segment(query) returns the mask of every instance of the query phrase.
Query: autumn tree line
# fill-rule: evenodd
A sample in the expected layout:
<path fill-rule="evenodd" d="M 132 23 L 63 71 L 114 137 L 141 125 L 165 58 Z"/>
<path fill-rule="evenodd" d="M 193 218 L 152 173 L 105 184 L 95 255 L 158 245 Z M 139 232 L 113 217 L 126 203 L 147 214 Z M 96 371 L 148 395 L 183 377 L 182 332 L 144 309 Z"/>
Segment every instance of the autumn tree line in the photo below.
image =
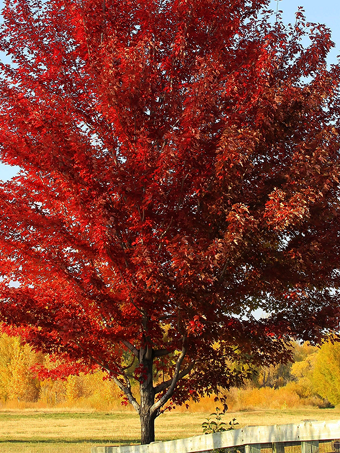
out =
<path fill-rule="evenodd" d="M 66 378 L 57 378 L 52 374 L 58 363 L 47 354 L 37 353 L 28 345 L 23 343 L 20 337 L 11 337 L 3 333 L 0 337 L 0 400 L 2 408 L 25 407 L 81 407 L 101 410 L 120 409 L 126 404 L 121 394 L 112 381 L 105 379 L 105 373 L 96 370 L 91 374 L 70 375 Z M 319 348 L 306 343 L 294 345 L 294 362 L 267 367 L 258 367 L 252 377 L 239 388 L 232 388 L 225 394 L 229 409 L 235 410 L 264 407 L 278 408 L 305 406 L 330 407 L 340 404 L 340 344 L 327 341 Z M 191 410 L 209 410 L 214 403 L 212 395 L 189 404 Z M 51 372 L 51 377 L 39 378 L 38 368 L 42 366 Z M 131 375 L 135 372 L 133 365 L 130 370 Z"/>

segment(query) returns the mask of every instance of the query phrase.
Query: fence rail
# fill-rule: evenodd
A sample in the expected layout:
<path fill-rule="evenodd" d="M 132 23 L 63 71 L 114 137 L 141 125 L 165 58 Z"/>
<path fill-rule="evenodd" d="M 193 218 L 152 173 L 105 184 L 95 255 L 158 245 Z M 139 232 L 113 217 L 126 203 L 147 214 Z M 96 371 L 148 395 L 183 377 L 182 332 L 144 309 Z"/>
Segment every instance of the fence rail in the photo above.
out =
<path fill-rule="evenodd" d="M 340 434 L 340 420 L 326 422 L 314 421 L 305 421 L 298 424 L 275 425 L 269 426 L 250 426 L 240 429 L 170 441 L 164 442 L 156 442 L 146 445 L 117 447 L 113 446 L 97 447 L 92 447 L 92 453 L 207 453 L 217 449 L 224 449 L 233 448 L 245 453 L 261 453 L 261 449 L 271 449 L 271 453 L 285 453 L 285 449 L 291 445 L 299 446 L 300 453 L 318 453 L 320 441 L 333 441 L 331 449 L 324 450 L 324 453 L 340 453 Z"/>

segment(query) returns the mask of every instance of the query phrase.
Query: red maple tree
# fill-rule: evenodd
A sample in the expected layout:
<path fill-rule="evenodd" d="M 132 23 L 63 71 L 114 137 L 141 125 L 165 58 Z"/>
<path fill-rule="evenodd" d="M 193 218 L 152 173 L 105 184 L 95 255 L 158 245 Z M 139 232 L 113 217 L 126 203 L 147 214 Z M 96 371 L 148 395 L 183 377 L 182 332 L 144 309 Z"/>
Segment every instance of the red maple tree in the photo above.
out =
<path fill-rule="evenodd" d="M 0 298 L 0 321 L 21 331 L 26 341 L 38 349 L 61 355 L 72 370 L 100 366 L 113 379 L 140 415 L 142 444 L 154 441 L 154 420 L 171 401 L 177 403 L 236 384 L 258 363 L 269 364 L 288 359 L 286 346 L 292 337 L 319 341 L 326 332 L 339 328 L 339 90 L 340 72 L 338 64 L 327 69 L 325 57 L 332 44 L 329 30 L 322 25 L 306 24 L 301 9 L 294 25 L 285 27 L 279 17 L 273 22 L 268 0 L 40 0 L 8 0 L 3 12 L 4 22 L 0 31 L 0 50 L 11 56 L 11 64 L 1 63 L 0 94 L 0 149 L 2 162 L 22 167 L 18 176 L 0 186 Z M 140 397 L 133 396 L 129 368 L 136 367 L 134 376 L 140 383 Z M 259 320 L 253 313 L 260 308 L 269 315 Z M 304 37 L 310 38 L 310 45 L 302 47 Z"/>

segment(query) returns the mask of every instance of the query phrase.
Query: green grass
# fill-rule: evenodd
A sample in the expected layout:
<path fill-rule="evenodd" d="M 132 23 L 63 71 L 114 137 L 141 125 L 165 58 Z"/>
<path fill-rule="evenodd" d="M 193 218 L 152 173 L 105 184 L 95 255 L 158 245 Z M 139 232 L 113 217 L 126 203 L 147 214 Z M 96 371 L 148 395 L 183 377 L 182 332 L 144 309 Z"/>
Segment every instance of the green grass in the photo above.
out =
<path fill-rule="evenodd" d="M 137 415 L 131 412 L 70 412 L 34 410 L 26 410 L 22 411 L 0 411 L 0 453 L 91 453 L 91 446 L 108 445 L 126 445 L 139 443 L 139 420 Z M 232 418 L 236 418 L 240 428 L 247 425 L 265 425 L 293 423 L 308 419 L 319 420 L 334 420 L 340 418 L 340 409 L 285 409 L 283 410 L 264 410 L 237 412 L 228 412 L 224 417 L 224 421 L 228 423 Z M 161 441 L 203 434 L 201 425 L 209 413 L 191 412 L 180 413 L 175 411 L 163 415 L 156 420 L 156 439 Z"/>

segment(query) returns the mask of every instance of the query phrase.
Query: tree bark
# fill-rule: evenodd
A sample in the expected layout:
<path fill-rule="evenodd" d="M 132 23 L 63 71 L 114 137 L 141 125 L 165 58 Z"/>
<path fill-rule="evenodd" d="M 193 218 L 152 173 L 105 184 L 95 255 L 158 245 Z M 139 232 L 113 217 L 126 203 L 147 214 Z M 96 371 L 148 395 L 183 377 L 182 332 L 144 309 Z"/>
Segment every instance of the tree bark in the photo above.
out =
<path fill-rule="evenodd" d="M 153 385 L 153 353 L 152 348 L 147 347 L 146 350 L 140 350 L 140 363 L 143 368 L 143 375 L 140 381 L 140 395 L 141 399 L 139 412 L 141 428 L 141 444 L 148 444 L 155 441 L 155 426 L 156 412 L 151 410 L 155 400 L 155 393 Z"/>
<path fill-rule="evenodd" d="M 156 418 L 155 414 L 151 414 L 150 411 L 141 411 L 140 415 L 141 433 L 141 444 L 144 445 L 144 444 L 148 444 L 155 441 L 155 420 Z"/>
<path fill-rule="evenodd" d="M 147 345 L 146 349 L 139 349 L 138 354 L 139 362 L 141 367 L 140 384 L 140 395 L 141 399 L 138 413 L 139 412 L 141 428 L 141 444 L 148 444 L 155 441 L 155 420 L 160 413 L 161 408 L 171 397 L 175 389 L 178 380 L 185 376 L 191 371 L 193 364 L 188 366 L 185 370 L 180 371 L 181 366 L 186 354 L 186 347 L 183 345 L 182 351 L 177 360 L 174 374 L 172 378 L 167 381 L 162 383 L 155 387 L 153 385 L 153 361 L 155 357 L 165 355 L 166 350 L 155 351 Z M 155 395 L 165 390 L 165 394 L 155 403 Z"/>

